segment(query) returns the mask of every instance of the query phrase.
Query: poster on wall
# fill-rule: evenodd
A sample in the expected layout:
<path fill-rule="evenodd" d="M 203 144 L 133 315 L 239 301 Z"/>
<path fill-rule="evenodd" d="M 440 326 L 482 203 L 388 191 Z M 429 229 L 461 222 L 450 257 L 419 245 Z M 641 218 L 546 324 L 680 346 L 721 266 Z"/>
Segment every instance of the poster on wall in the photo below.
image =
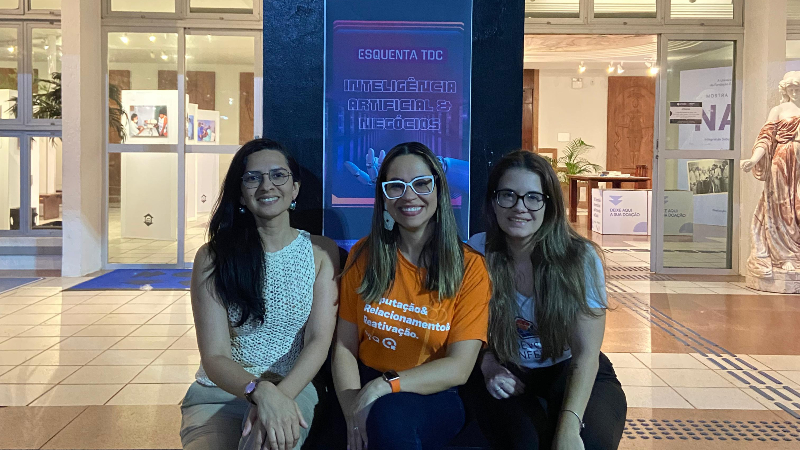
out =
<path fill-rule="evenodd" d="M 705 159 L 705 160 L 687 161 L 687 173 L 690 190 L 696 195 L 720 193 L 725 193 L 729 192 L 730 169 L 728 160 L 717 160 Z"/>
<path fill-rule="evenodd" d="M 337 0 L 326 2 L 325 94 L 324 115 L 325 124 L 323 181 L 324 211 L 323 233 L 348 250 L 356 241 L 369 233 L 376 190 L 375 184 L 383 155 L 398 144 L 415 140 L 427 145 L 439 159 L 446 173 L 460 236 L 468 239 L 469 205 L 470 86 L 471 54 L 471 2 L 420 2 L 418 7 L 378 5 L 374 2 Z"/>
<path fill-rule="evenodd" d="M 192 143 L 191 144 L 195 143 L 196 139 L 195 128 L 195 122 L 197 114 L 198 108 L 198 104 L 188 103 L 188 97 L 187 95 L 185 126 L 186 125 L 186 144 Z"/>
<path fill-rule="evenodd" d="M 219 129 L 220 115 L 218 111 L 204 110 L 198 109 L 196 113 L 195 122 L 195 135 L 196 143 L 200 145 L 219 145 Z"/>
<path fill-rule="evenodd" d="M 729 150 L 731 146 L 732 117 L 731 110 L 732 86 L 732 67 L 720 67 L 716 68 L 684 70 L 680 72 L 680 98 L 682 102 L 698 102 L 702 104 L 702 121 L 698 124 L 687 124 L 679 125 L 679 150 Z"/>
<path fill-rule="evenodd" d="M 177 144 L 177 133 L 170 133 L 170 117 L 177 123 L 179 121 L 173 117 L 178 113 L 177 91 L 157 90 L 122 90 L 122 101 L 123 109 L 127 114 L 127 137 L 124 144 Z"/>

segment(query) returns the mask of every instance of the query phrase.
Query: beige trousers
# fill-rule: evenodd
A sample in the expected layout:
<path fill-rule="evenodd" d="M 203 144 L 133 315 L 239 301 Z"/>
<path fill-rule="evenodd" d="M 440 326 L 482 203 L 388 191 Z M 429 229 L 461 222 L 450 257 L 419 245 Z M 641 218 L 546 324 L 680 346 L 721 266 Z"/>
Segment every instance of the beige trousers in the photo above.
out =
<path fill-rule="evenodd" d="M 195 381 L 188 390 L 181 405 L 182 419 L 180 435 L 183 448 L 187 450 L 250 450 L 251 443 L 246 438 L 242 439 L 242 427 L 249 413 L 250 403 L 227 392 L 218 387 L 202 386 Z M 314 409 L 318 401 L 318 396 L 315 388 L 310 382 L 295 399 L 299 406 L 303 416 L 310 425 L 313 420 Z M 301 429 L 301 438 L 294 450 L 299 450 L 308 435 L 309 429 Z"/>

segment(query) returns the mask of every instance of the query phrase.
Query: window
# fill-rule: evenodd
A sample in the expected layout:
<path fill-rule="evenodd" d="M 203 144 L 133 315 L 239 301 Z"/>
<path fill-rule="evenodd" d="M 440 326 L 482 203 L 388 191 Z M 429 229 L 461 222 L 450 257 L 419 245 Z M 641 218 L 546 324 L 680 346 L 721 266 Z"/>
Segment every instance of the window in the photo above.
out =
<path fill-rule="evenodd" d="M 787 0 L 787 20 L 790 22 L 796 22 L 800 21 L 800 0 Z"/>
<path fill-rule="evenodd" d="M 30 4 L 31 10 L 44 10 L 61 11 L 61 0 L 30 0 Z"/>
<path fill-rule="evenodd" d="M 20 179 L 21 167 L 19 138 L 13 137 L 0 137 L 0 231 L 13 230 L 20 230 L 20 206 L 21 194 L 20 190 L 21 186 Z"/>
<path fill-rule="evenodd" d="M 18 34 L 18 28 L 0 28 L 0 120 L 16 119 L 18 113 L 17 108 L 19 55 Z"/>
<path fill-rule="evenodd" d="M 108 262 L 124 264 L 177 264 L 178 198 L 178 179 L 177 136 L 182 122 L 179 118 L 178 77 L 178 33 L 108 32 L 109 128 L 109 144 L 124 144 L 109 147 L 108 186 Z"/>
<path fill-rule="evenodd" d="M 175 0 L 139 0 L 135 1 L 127 0 L 110 0 L 111 11 L 116 12 L 145 12 L 168 13 L 175 13 L 176 9 Z"/>
<path fill-rule="evenodd" d="M 657 0 L 630 0 L 626 1 L 620 0 L 594 0 L 594 17 L 599 18 L 657 18 Z"/>
<path fill-rule="evenodd" d="M 253 14 L 254 10 L 254 0 L 189 0 L 190 10 L 191 13 L 204 13 L 227 14 Z"/>
<path fill-rule="evenodd" d="M 33 28 L 32 33 L 32 46 L 31 50 L 32 56 L 33 83 L 32 92 L 32 111 L 34 119 L 61 119 L 61 67 L 62 45 L 61 30 L 57 28 Z"/>
<path fill-rule="evenodd" d="M 62 142 L 60 137 L 30 137 L 30 157 L 31 201 L 32 209 L 36 211 L 31 223 L 33 229 L 61 229 L 62 223 Z"/>
<path fill-rule="evenodd" d="M 0 125 L 4 129 L 0 134 L 0 235 L 21 236 L 56 236 L 60 234 L 62 222 L 62 179 L 61 175 L 62 159 L 61 126 L 62 109 L 61 94 L 61 32 L 59 23 L 21 20 L 0 27 Z M 50 10 L 60 7 L 60 1 L 26 1 L 26 6 Z M 0 1 L 0 7 L 9 6 L 8 2 Z"/>
<path fill-rule="evenodd" d="M 533 18 L 580 18 L 580 0 L 526 0 L 525 7 L 526 13 L 526 17 Z"/>
<path fill-rule="evenodd" d="M 729 20 L 734 19 L 734 0 L 671 0 L 670 9 L 670 18 L 675 19 L 706 19 L 721 20 L 725 19 Z"/>

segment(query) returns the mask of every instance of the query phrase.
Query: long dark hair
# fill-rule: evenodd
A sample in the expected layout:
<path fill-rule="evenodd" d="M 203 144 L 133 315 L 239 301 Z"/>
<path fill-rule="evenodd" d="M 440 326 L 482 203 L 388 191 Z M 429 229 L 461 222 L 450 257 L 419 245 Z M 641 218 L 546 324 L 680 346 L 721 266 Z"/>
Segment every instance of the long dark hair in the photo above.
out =
<path fill-rule="evenodd" d="M 228 170 L 210 220 L 208 231 L 208 246 L 213 265 L 212 274 L 214 291 L 228 309 L 238 307 L 241 314 L 235 326 L 241 326 L 252 318 L 262 323 L 266 312 L 263 295 L 265 267 L 264 249 L 253 214 L 245 208 L 244 213 L 240 212 L 240 199 L 242 195 L 242 177 L 246 169 L 248 156 L 256 152 L 266 150 L 277 151 L 284 155 L 292 175 L 292 181 L 299 183 L 300 169 L 296 161 L 281 143 L 268 139 L 255 139 L 243 145 L 234 156 Z"/>
<path fill-rule="evenodd" d="M 440 300 L 455 297 L 462 283 L 464 272 L 464 251 L 458 235 L 456 222 L 451 202 L 449 189 L 441 163 L 428 147 L 418 142 L 408 142 L 393 147 L 386 156 L 380 168 L 376 182 L 375 199 L 371 231 L 364 245 L 357 248 L 354 255 L 349 258 L 345 272 L 353 266 L 363 252 L 367 253 L 366 271 L 358 292 L 366 303 L 378 302 L 392 287 L 395 279 L 399 234 L 399 225 L 390 230 L 385 230 L 383 216 L 385 201 L 381 183 L 386 181 L 388 168 L 396 158 L 402 155 L 415 155 L 421 157 L 428 166 L 434 176 L 437 193 L 437 208 L 435 216 L 431 219 L 434 223 L 434 230 L 430 239 L 426 242 L 420 255 L 420 266 L 426 269 L 425 289 L 438 292 Z"/>
<path fill-rule="evenodd" d="M 568 223 L 560 183 L 552 165 L 538 154 L 524 151 L 517 151 L 505 155 L 491 171 L 487 185 L 485 208 L 489 226 L 486 238 L 486 262 L 492 283 L 493 295 L 490 306 L 489 344 L 501 362 L 517 362 L 519 358 L 515 317 L 517 305 L 514 277 L 514 263 L 504 232 L 500 229 L 494 210 L 495 192 L 503 175 L 510 169 L 521 169 L 540 175 L 546 204 L 542 225 L 533 237 L 532 265 L 533 295 L 536 322 L 542 345 L 542 360 L 560 357 L 568 346 L 579 314 L 594 315 L 586 303 L 587 283 L 595 283 L 599 293 L 605 287 L 599 284 L 603 274 L 596 273 L 587 281 L 586 268 L 595 269 L 595 251 L 602 259 L 602 252 L 597 245 L 579 235 Z"/>

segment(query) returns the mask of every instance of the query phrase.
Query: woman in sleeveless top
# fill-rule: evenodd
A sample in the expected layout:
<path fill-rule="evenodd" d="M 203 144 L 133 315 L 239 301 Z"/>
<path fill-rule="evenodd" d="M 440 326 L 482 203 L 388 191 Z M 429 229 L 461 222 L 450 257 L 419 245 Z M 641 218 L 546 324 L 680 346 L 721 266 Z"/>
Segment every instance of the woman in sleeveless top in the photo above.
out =
<path fill-rule="evenodd" d="M 332 240 L 289 227 L 289 217 L 300 187 L 299 166 L 280 143 L 266 139 L 257 139 L 244 145 L 233 158 L 209 225 L 209 242 L 199 249 L 195 260 L 191 288 L 192 305 L 201 360 L 195 383 L 189 389 L 182 405 L 181 439 L 184 448 L 193 450 L 251 448 L 260 450 L 262 442 L 271 449 L 287 450 L 300 447 L 308 433 L 317 396 L 311 381 L 326 359 L 336 322 L 338 248 Z"/>
<path fill-rule="evenodd" d="M 534 153 L 518 151 L 505 155 L 490 173 L 485 206 L 488 219 L 488 232 L 473 236 L 468 244 L 484 254 L 493 289 L 490 309 L 488 349 L 479 358 L 467 391 L 476 402 L 476 415 L 482 430 L 495 449 L 510 450 L 552 449 L 557 450 L 589 449 L 606 450 L 616 449 L 621 438 L 626 416 L 626 399 L 609 359 L 600 352 L 603 339 L 607 303 L 602 261 L 598 247 L 575 232 L 567 221 L 560 185 L 555 172 L 548 162 Z"/>

